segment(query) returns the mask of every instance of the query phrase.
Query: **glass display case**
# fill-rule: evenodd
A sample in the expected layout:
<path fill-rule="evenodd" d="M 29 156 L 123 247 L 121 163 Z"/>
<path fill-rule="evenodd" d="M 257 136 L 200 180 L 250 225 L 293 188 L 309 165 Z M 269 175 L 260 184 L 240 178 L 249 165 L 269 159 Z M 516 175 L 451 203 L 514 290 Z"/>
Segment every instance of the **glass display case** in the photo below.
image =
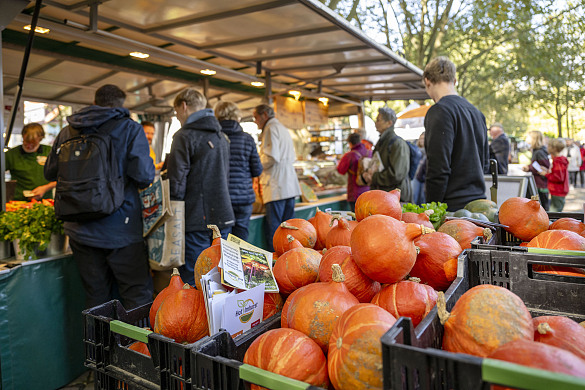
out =
<path fill-rule="evenodd" d="M 347 175 L 340 175 L 337 171 L 336 166 L 338 161 L 332 156 L 324 160 L 308 160 L 298 161 L 294 163 L 295 168 L 299 182 L 303 182 L 310 186 L 318 197 L 330 196 L 345 193 L 347 188 Z"/>

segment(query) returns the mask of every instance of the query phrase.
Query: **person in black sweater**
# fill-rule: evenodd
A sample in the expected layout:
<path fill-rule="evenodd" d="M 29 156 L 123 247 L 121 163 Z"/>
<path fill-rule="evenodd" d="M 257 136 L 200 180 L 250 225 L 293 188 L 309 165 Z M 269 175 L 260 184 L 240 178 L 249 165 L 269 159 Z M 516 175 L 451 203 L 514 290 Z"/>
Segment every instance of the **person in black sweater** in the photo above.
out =
<path fill-rule="evenodd" d="M 456 93 L 456 67 L 447 57 L 437 57 L 428 63 L 422 76 L 426 91 L 436 104 L 429 109 L 425 117 L 425 147 L 427 154 L 427 172 L 425 189 L 427 202 L 433 201 L 447 203 L 449 212 L 463 208 L 469 201 L 485 198 L 485 185 L 484 172 L 488 172 L 489 160 L 489 149 L 485 116 L 474 106 Z"/>

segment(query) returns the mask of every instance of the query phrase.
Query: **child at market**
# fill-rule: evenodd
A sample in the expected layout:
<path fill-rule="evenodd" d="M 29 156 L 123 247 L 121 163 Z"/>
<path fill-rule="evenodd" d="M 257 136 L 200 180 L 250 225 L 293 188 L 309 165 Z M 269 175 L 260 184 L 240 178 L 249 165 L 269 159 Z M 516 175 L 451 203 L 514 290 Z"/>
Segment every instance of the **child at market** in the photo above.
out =
<path fill-rule="evenodd" d="M 549 152 L 552 158 L 552 166 L 545 175 L 542 171 L 541 175 L 546 176 L 548 183 L 548 188 L 551 195 L 550 211 L 555 212 L 560 212 L 563 210 L 565 202 L 565 198 L 569 191 L 568 159 L 560 154 L 566 146 L 564 140 L 556 138 L 549 140 L 548 147 Z"/>

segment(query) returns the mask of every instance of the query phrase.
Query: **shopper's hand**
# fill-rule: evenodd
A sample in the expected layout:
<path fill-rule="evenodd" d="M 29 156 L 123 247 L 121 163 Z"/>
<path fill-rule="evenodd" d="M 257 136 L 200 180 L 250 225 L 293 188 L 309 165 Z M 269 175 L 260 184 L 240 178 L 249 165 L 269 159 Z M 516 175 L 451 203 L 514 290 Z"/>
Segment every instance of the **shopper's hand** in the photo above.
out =
<path fill-rule="evenodd" d="M 529 166 L 525 165 L 527 166 L 523 166 L 522 169 L 524 172 L 528 172 L 529 170 Z"/>
<path fill-rule="evenodd" d="M 373 175 L 374 174 L 370 171 L 367 170 L 362 173 L 362 177 L 364 180 L 368 185 L 371 184 Z"/>

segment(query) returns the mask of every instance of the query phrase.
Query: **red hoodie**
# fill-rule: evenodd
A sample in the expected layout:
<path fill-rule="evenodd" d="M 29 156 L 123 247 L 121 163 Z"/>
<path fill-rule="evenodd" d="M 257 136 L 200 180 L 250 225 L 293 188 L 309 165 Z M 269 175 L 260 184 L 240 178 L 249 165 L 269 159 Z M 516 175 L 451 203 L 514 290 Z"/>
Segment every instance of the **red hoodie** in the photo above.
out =
<path fill-rule="evenodd" d="M 548 188 L 551 195 L 554 196 L 564 197 L 568 194 L 569 190 L 568 167 L 568 159 L 563 156 L 558 156 L 553 158 L 552 168 L 551 173 L 547 174 L 546 177 L 548 180 Z"/>

